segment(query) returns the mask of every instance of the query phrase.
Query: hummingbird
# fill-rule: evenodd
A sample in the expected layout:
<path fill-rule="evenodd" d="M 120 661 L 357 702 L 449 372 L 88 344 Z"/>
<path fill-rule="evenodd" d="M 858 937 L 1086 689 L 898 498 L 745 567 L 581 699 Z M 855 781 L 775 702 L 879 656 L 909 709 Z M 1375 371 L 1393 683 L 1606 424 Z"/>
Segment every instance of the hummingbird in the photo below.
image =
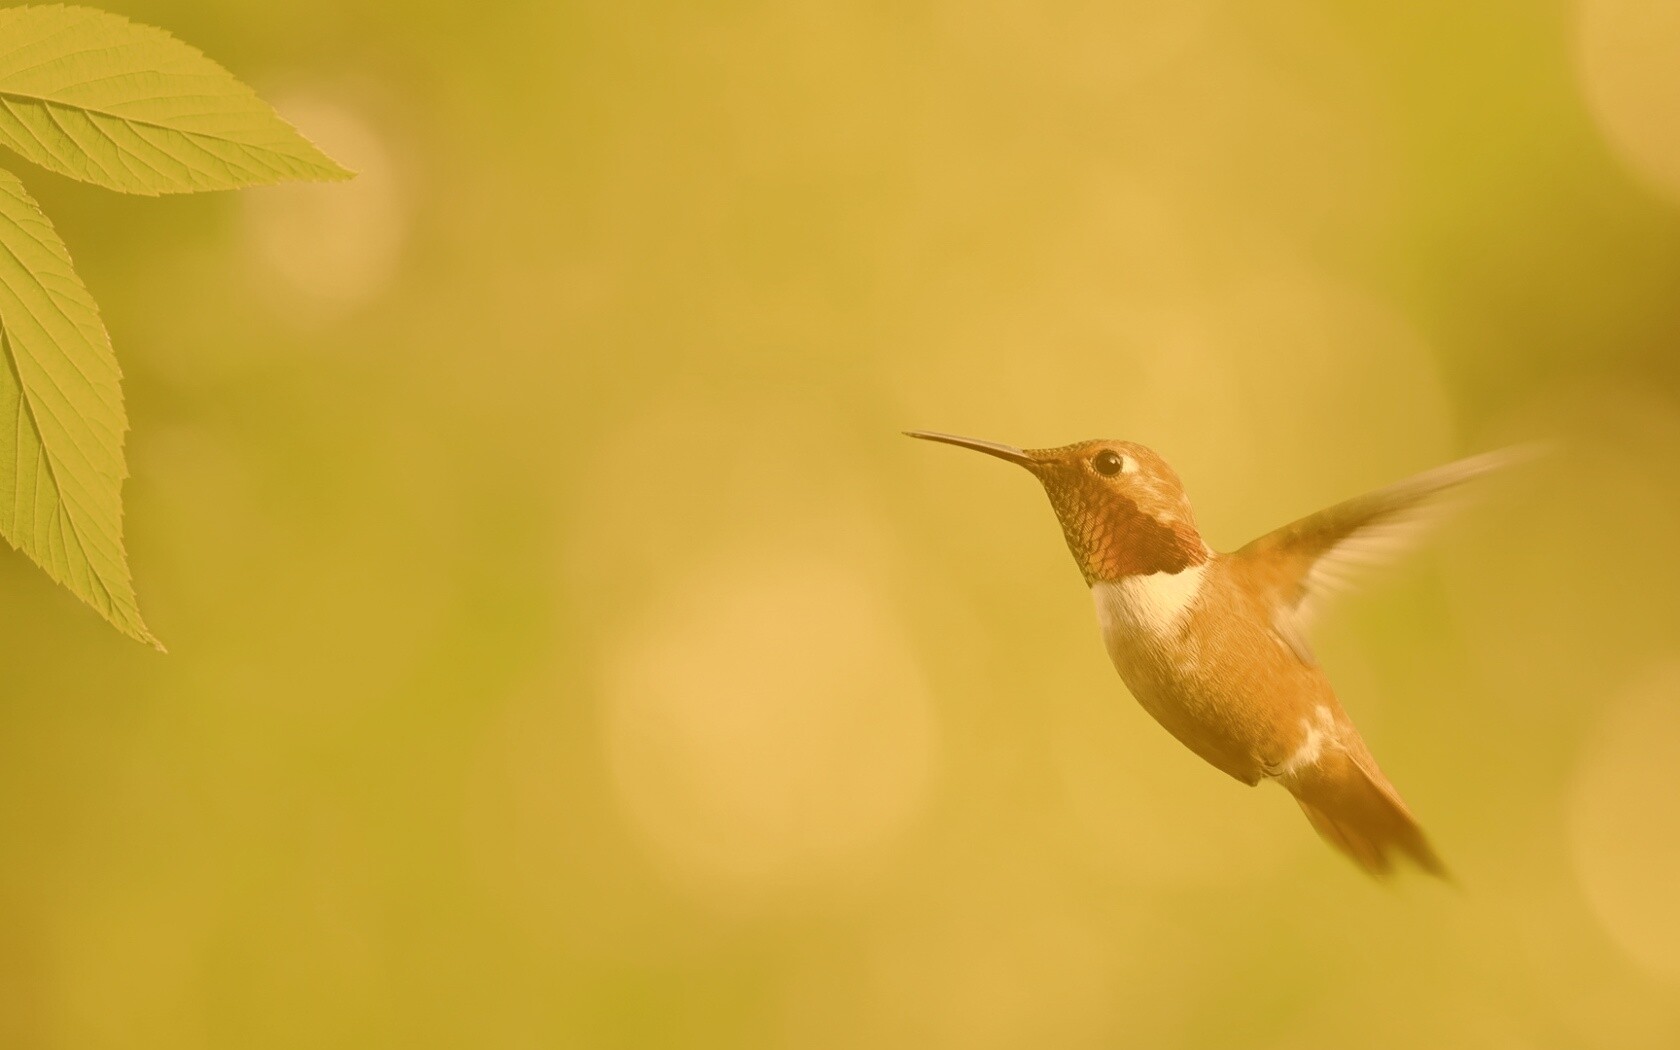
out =
<path fill-rule="evenodd" d="M 1318 835 L 1369 873 L 1384 878 L 1401 856 L 1443 879 L 1447 869 L 1355 728 L 1308 644 L 1307 631 L 1329 598 L 1347 588 L 1356 570 L 1389 560 L 1443 513 L 1446 493 L 1512 462 L 1516 450 L 1496 451 L 1460 460 L 1308 515 L 1226 554 L 1213 550 L 1198 532 L 1184 486 L 1167 461 L 1146 446 L 1127 441 L 1091 440 L 1056 448 L 1025 450 L 994 442 L 925 431 L 906 431 L 907 436 L 971 449 L 1023 466 L 1041 482 L 1092 597 L 1106 650 L 1124 683 L 1145 711 L 1191 752 L 1247 786 L 1273 780 L 1289 791 Z"/>

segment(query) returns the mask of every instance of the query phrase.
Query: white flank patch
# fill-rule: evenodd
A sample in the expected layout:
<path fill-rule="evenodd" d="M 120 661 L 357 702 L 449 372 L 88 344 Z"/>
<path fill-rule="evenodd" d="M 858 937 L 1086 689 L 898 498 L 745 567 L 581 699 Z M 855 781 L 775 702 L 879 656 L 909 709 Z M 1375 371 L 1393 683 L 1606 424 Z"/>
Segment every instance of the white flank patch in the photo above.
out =
<path fill-rule="evenodd" d="M 1290 775 L 1317 762 L 1322 755 L 1326 745 L 1333 743 L 1334 724 L 1330 709 L 1320 704 L 1316 709 L 1317 725 L 1307 719 L 1301 719 L 1301 725 L 1306 734 L 1303 742 L 1282 765 L 1279 775 Z"/>
<path fill-rule="evenodd" d="M 1117 581 L 1097 582 L 1092 588 L 1099 620 L 1105 639 L 1118 630 L 1153 638 L 1171 637 L 1198 595 L 1208 562 L 1204 562 L 1175 574 L 1161 573 L 1125 577 Z"/>

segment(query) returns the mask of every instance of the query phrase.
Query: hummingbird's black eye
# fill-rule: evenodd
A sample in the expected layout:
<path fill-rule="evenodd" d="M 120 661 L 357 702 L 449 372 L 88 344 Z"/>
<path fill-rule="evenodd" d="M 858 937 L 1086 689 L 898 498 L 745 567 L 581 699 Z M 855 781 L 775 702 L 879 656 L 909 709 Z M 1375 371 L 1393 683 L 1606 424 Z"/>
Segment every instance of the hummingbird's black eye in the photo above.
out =
<path fill-rule="evenodd" d="M 1092 466 L 1102 476 L 1111 477 L 1121 473 L 1124 467 L 1124 458 L 1112 450 L 1103 450 L 1092 458 Z"/>

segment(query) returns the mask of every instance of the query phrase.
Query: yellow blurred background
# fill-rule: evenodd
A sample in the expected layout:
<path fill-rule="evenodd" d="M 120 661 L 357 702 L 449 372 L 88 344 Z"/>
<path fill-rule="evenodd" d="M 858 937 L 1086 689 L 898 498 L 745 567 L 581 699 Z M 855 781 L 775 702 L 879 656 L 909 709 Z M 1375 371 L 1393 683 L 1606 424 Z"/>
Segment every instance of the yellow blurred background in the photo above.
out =
<path fill-rule="evenodd" d="M 0 558 L 0 1044 L 9 1047 L 1535 1048 L 1680 1046 L 1680 8 L 1668 0 L 1379 4 L 1180 2 L 411 4 L 160 0 L 110 8 L 174 32 L 240 74 L 359 177 L 354 183 L 157 200 L 119 197 L 11 163 L 59 226 L 113 333 L 131 412 L 126 530 L 143 611 L 170 655 L 126 641 L 14 552 Z M 1048 506 L 1029 478 L 989 459 L 905 441 L 902 427 L 938 428 L 1037 447 L 1104 435 L 1152 445 L 1184 476 L 1209 541 L 1225 549 L 1319 506 L 1469 452 L 1536 437 L 1561 441 L 1552 459 L 1501 480 L 1425 552 L 1336 610 L 1317 642 L 1344 701 L 1462 883 L 1375 885 L 1319 842 L 1282 791 L 1245 789 L 1198 762 L 1143 715 L 1114 675 Z"/>

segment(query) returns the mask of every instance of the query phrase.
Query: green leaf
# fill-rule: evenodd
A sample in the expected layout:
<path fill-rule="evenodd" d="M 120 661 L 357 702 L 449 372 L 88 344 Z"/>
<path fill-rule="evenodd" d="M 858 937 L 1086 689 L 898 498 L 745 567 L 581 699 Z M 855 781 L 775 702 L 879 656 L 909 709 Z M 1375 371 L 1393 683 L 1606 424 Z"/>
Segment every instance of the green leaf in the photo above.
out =
<path fill-rule="evenodd" d="M 319 151 L 240 81 L 196 50 L 164 32 L 107 13 L 80 7 L 27 6 L 0 10 L 0 143 L 54 172 L 114 190 L 148 195 L 234 188 L 296 180 L 337 180 L 351 174 Z"/>
<path fill-rule="evenodd" d="M 120 488 L 124 477 L 123 440 L 127 425 L 119 382 L 120 372 L 95 303 L 73 270 L 68 251 L 47 219 L 16 177 L 0 169 L 0 372 L 0 534 L 129 636 L 157 645 L 139 614 L 122 543 Z"/>

